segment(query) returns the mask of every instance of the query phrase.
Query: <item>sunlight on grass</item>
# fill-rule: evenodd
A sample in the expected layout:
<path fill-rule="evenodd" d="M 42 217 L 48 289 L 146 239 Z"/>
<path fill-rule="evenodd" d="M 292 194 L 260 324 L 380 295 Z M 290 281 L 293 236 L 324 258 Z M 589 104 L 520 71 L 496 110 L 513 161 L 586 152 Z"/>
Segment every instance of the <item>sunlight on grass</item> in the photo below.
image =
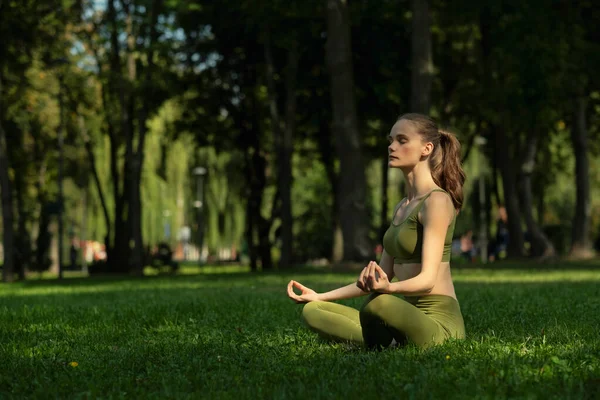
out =
<path fill-rule="evenodd" d="M 453 276 L 456 282 L 467 282 L 492 283 L 511 282 L 515 283 L 538 282 L 579 282 L 600 281 L 600 270 L 591 270 L 543 271 L 503 270 L 480 270 L 453 271 Z"/>
<path fill-rule="evenodd" d="M 356 280 L 356 273 L 332 273 L 311 269 L 255 274 L 232 267 L 184 267 L 178 276 L 162 275 L 143 278 L 105 278 L 26 281 L 0 287 L 0 397 L 109 398 L 133 397 L 138 398 L 357 398 L 355 385 L 339 382 L 361 382 L 360 398 L 584 398 L 600 388 L 600 340 L 596 331 L 600 323 L 600 300 L 599 293 L 600 269 L 571 268 L 563 270 L 457 269 L 453 272 L 467 330 L 467 340 L 453 341 L 423 351 L 410 347 L 371 353 L 353 345 L 322 342 L 301 321 L 301 307 L 285 297 L 285 285 L 294 278 L 317 290 L 327 290 Z M 359 309 L 364 299 L 359 298 L 339 302 Z"/>

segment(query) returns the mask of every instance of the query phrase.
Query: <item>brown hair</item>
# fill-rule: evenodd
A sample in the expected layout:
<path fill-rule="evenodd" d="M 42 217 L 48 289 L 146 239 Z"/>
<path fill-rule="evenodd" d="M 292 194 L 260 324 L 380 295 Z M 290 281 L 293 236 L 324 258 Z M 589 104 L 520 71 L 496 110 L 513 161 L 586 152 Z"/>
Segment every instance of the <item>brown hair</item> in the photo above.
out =
<path fill-rule="evenodd" d="M 422 114 L 410 113 L 399 116 L 398 120 L 407 120 L 413 123 L 422 137 L 424 141 L 433 143 L 434 147 L 433 151 L 428 160 L 433 179 L 436 184 L 450 194 L 454 206 L 457 211 L 461 209 L 463 202 L 463 187 L 466 177 L 461 164 L 461 147 L 460 143 L 454 134 L 439 129 L 437 123 L 431 118 Z"/>

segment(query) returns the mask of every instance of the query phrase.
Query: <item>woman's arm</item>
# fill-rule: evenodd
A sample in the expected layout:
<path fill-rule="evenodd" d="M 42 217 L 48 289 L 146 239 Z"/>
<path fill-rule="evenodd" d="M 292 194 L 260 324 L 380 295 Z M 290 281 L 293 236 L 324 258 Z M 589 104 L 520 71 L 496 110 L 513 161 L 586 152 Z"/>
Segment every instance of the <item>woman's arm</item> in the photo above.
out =
<path fill-rule="evenodd" d="M 359 297 L 371 293 L 368 291 L 364 291 L 361 286 L 364 277 L 366 283 L 367 275 L 364 273 L 369 269 L 369 265 L 363 269 L 357 282 L 323 293 L 318 293 L 293 280 L 288 283 L 288 296 L 293 300 L 299 303 L 304 303 L 312 301 L 332 301 Z M 390 280 L 394 277 L 393 266 L 393 258 L 383 251 L 380 261 L 380 263 Z M 299 289 L 301 292 L 300 296 L 292 290 L 295 288 Z"/>
<path fill-rule="evenodd" d="M 290 298 L 298 303 L 304 303 L 312 301 L 332 301 L 359 297 L 370 293 L 372 291 L 367 287 L 371 269 L 369 267 L 375 262 L 371 262 L 362 270 L 357 282 L 323 293 L 317 293 L 313 290 L 308 288 L 293 280 L 288 283 L 287 291 Z M 387 276 L 387 278 L 390 282 L 394 276 L 394 258 L 388 254 L 384 249 L 381 256 L 379 265 L 383 271 Z M 396 205 L 392 217 L 394 217 L 398 209 L 405 200 L 404 199 Z M 294 288 L 301 290 L 300 296 L 294 292 Z"/>
<path fill-rule="evenodd" d="M 363 291 L 354 283 L 323 293 L 318 293 L 296 281 L 293 280 L 288 283 L 287 291 L 288 297 L 298 303 L 307 303 L 313 301 L 332 301 L 359 297 L 368 294 L 368 292 Z M 298 289 L 302 292 L 297 295 L 294 291 L 294 288 Z"/>
<path fill-rule="evenodd" d="M 369 293 L 365 292 L 361 289 L 354 283 L 323 293 L 318 293 L 318 300 L 323 301 L 333 301 L 337 300 L 353 298 L 363 296 Z"/>
<path fill-rule="evenodd" d="M 433 288 L 437 280 L 437 275 L 442 259 L 445 239 L 448 227 L 454 215 L 454 207 L 448 195 L 442 192 L 434 192 L 425 200 L 423 208 L 421 211 L 421 222 L 423 226 L 422 264 L 421 271 L 418 275 L 412 278 L 398 282 L 390 283 L 386 292 L 407 295 L 416 295 L 429 293 Z"/>
<path fill-rule="evenodd" d="M 352 284 L 327 292 L 319 294 L 319 300 L 326 301 L 331 301 L 352 298 L 359 297 L 367 294 L 370 292 L 362 290 L 365 286 L 360 285 L 365 283 L 367 277 L 366 272 L 369 266 L 366 266 L 363 270 L 356 283 Z M 393 258 L 384 251 L 382 253 L 380 260 L 380 265 L 387 275 L 390 281 L 394 276 L 393 265 Z"/>

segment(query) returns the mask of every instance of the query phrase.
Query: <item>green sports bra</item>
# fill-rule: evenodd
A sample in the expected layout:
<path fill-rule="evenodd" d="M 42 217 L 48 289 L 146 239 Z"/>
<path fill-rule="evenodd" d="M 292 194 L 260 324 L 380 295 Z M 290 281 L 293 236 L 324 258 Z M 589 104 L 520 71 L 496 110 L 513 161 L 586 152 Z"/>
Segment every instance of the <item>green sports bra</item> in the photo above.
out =
<path fill-rule="evenodd" d="M 403 221 L 396 225 L 393 220 L 399 207 L 396 207 L 391 223 L 383 238 L 383 245 L 386 253 L 392 256 L 395 264 L 412 263 L 421 263 L 422 254 L 423 232 L 423 226 L 418 220 L 418 213 L 422 209 L 424 201 L 428 198 L 431 193 L 438 191 L 446 192 L 441 189 L 435 189 L 430 192 L 421 199 L 419 203 Z M 450 261 L 451 255 L 451 248 L 456 219 L 456 213 L 448 229 L 446 235 L 442 260 L 444 262 Z"/>

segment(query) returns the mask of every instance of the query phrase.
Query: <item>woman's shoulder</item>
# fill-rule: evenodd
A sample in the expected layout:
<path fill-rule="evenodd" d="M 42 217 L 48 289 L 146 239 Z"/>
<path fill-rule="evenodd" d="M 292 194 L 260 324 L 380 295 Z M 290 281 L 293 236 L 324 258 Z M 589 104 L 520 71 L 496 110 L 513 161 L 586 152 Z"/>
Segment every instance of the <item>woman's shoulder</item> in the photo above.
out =
<path fill-rule="evenodd" d="M 451 197 L 448 192 L 442 189 L 434 189 L 423 202 L 423 206 L 420 213 L 419 218 L 421 221 L 426 215 L 435 218 L 447 217 L 451 221 L 455 216 L 455 208 Z"/>

